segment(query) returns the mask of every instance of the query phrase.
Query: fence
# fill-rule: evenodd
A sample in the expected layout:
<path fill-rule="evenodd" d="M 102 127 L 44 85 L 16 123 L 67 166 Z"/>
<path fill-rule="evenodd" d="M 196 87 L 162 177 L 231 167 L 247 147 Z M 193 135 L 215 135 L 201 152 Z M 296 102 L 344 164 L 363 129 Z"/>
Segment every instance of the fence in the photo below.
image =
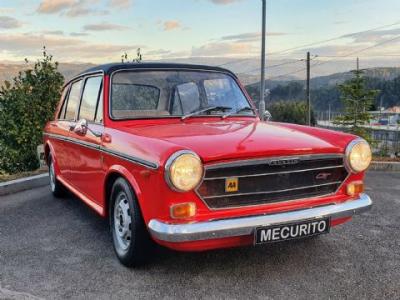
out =
<path fill-rule="evenodd" d="M 372 146 L 372 149 L 375 155 L 380 156 L 400 156 L 400 124 L 396 122 L 396 123 L 388 123 L 384 125 L 379 124 L 380 118 L 386 118 L 387 120 L 389 114 L 379 114 L 379 117 L 371 120 L 371 124 L 363 127 L 368 129 L 374 142 Z M 316 112 L 317 123 L 319 127 L 340 131 L 346 131 L 346 128 L 343 126 L 333 124 L 333 120 L 341 114 L 337 112 Z"/>

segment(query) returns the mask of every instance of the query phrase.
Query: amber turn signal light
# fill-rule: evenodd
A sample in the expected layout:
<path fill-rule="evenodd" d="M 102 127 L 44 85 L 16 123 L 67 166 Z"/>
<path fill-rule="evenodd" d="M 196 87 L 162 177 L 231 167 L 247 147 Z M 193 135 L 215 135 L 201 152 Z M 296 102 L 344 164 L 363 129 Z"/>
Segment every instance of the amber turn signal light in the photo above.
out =
<path fill-rule="evenodd" d="M 363 192 L 364 192 L 364 183 L 361 181 L 357 181 L 355 182 L 351 182 L 351 183 L 347 185 L 347 194 L 350 196 L 354 196 L 359 194 Z"/>
<path fill-rule="evenodd" d="M 195 216 L 196 212 L 196 204 L 191 202 L 187 202 L 189 203 L 184 203 L 176 204 L 171 206 L 170 209 L 171 218 L 176 219 L 180 219 L 189 218 Z"/>

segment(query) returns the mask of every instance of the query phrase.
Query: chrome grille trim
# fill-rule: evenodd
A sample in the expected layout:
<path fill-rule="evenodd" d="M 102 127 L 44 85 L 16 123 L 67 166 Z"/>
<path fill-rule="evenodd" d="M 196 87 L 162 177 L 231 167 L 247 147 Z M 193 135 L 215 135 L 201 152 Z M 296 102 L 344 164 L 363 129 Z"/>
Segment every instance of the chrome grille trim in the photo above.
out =
<path fill-rule="evenodd" d="M 301 161 L 310 160 L 327 159 L 344 158 L 344 155 L 339 153 L 332 154 L 324 154 L 308 155 L 286 156 L 277 156 L 265 158 L 261 158 L 241 160 L 229 162 L 220 162 L 208 164 L 204 167 L 208 170 L 218 169 L 228 167 L 255 165 L 264 164 L 274 160 L 297 159 Z"/>
<path fill-rule="evenodd" d="M 336 182 L 331 182 L 329 183 L 316 185 L 306 186 L 288 189 L 278 190 L 268 191 L 256 192 L 242 193 L 230 194 L 211 196 L 203 197 L 203 199 L 208 199 L 221 198 L 238 196 L 255 195 L 269 194 L 276 193 L 280 193 L 289 191 L 294 190 L 299 190 L 325 186 L 333 185 L 337 185 L 343 183 L 340 181 L 334 181 Z"/>
<path fill-rule="evenodd" d="M 238 178 L 247 177 L 257 177 L 282 174 L 294 173 L 298 173 L 316 170 L 321 170 L 337 168 L 345 167 L 345 165 L 341 164 L 343 165 L 339 165 L 324 167 L 316 168 L 304 169 L 300 170 L 284 171 L 278 172 L 262 173 L 256 174 L 242 175 L 232 176 L 234 177 Z M 210 180 L 218 180 L 225 179 L 231 177 L 231 176 L 226 176 L 222 177 L 214 177 L 206 178 L 202 179 L 205 181 Z"/>
<path fill-rule="evenodd" d="M 205 175 L 201 184 L 195 191 L 198 196 L 210 210 L 239 209 L 237 208 L 251 207 L 276 203 L 287 203 L 295 201 L 302 201 L 309 198 L 316 199 L 334 195 L 338 192 L 351 174 L 346 167 L 344 154 L 336 153 L 329 153 L 325 154 L 286 156 L 280 156 L 223 162 L 216 162 L 205 165 Z M 239 191 L 236 193 L 228 193 L 222 194 L 221 185 L 228 178 L 238 178 L 244 180 L 244 186 L 239 181 Z M 320 179 L 315 178 L 317 171 L 332 170 L 330 182 L 318 182 Z M 276 188 L 279 188 L 279 180 L 272 176 L 285 176 L 281 180 L 287 176 L 288 179 L 280 190 L 272 190 L 273 186 L 272 180 L 277 180 Z M 298 164 L 288 165 L 276 165 L 267 163 L 276 160 L 299 160 Z M 266 183 L 265 191 L 260 191 L 263 187 L 262 175 L 272 179 Z M 246 176 L 255 181 L 255 187 L 253 193 L 251 181 L 246 180 Z M 311 180 L 308 185 L 306 177 Z M 250 174 L 253 166 L 254 174 Z M 232 203 L 227 200 L 232 198 Z M 283 168 L 282 172 L 279 168 Z"/>

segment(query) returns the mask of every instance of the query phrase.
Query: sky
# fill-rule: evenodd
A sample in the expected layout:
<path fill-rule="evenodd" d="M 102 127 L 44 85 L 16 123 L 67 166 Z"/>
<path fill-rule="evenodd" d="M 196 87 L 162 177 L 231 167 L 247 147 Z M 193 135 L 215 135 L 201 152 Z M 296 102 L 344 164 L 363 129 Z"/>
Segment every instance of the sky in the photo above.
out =
<path fill-rule="evenodd" d="M 25 58 L 35 59 L 40 56 L 42 46 L 46 45 L 48 51 L 60 62 L 81 62 L 102 63 L 120 60 L 121 54 L 127 52 L 132 59 L 136 54 L 136 49 L 140 48 L 145 60 L 169 59 L 195 57 L 221 57 L 234 59 L 260 56 L 261 0 L 23 0 L 0 0 L 0 61 L 20 62 Z M 333 56 L 350 57 L 357 55 L 368 58 L 378 57 L 385 58 L 400 56 L 400 1 L 396 0 L 267 0 L 267 50 L 270 57 L 295 59 L 303 57 L 307 51 L 326 59 Z M 320 41 L 326 42 L 313 44 Z"/>

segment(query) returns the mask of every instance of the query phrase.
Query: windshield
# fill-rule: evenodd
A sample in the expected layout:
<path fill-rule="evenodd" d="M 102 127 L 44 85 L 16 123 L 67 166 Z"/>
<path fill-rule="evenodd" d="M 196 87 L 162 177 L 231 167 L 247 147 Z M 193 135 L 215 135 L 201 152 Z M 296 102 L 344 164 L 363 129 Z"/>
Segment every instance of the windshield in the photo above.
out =
<path fill-rule="evenodd" d="M 115 119 L 156 118 L 172 116 L 183 117 L 192 114 L 195 116 L 222 116 L 226 114 L 234 115 L 255 116 L 247 99 L 234 79 L 229 75 L 215 72 L 195 71 L 131 71 L 129 72 L 118 72 L 112 76 L 111 103 L 110 107 L 111 117 Z M 210 108 L 224 108 L 222 109 L 208 109 Z"/>

